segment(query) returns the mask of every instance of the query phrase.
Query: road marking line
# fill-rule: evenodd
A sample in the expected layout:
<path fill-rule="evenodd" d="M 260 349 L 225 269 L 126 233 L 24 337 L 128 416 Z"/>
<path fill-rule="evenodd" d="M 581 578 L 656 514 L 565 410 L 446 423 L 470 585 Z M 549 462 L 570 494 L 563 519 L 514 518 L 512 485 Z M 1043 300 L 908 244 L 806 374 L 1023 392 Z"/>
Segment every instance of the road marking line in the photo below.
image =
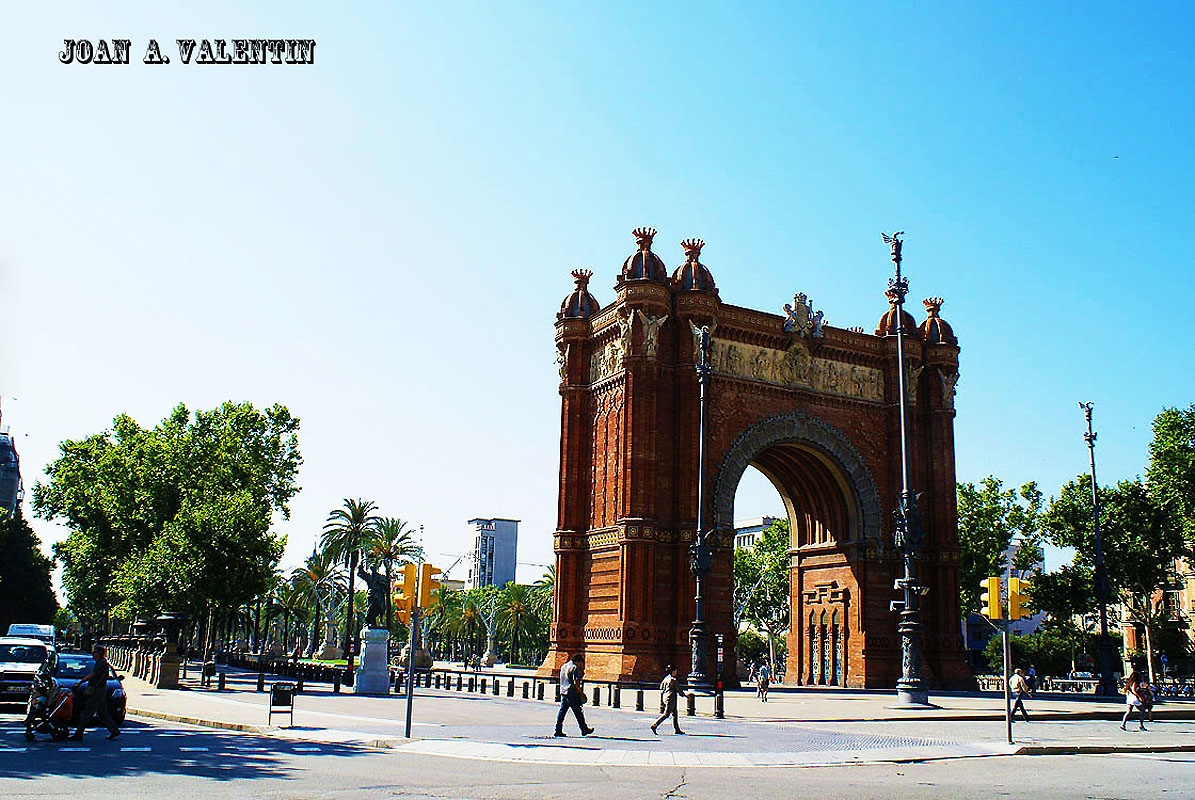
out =
<path fill-rule="evenodd" d="M 149 752 L 153 749 L 150 747 L 122 747 L 120 752 Z"/>
<path fill-rule="evenodd" d="M 205 752 L 209 751 L 209 747 L 204 747 L 181 747 L 178 749 L 182 752 Z"/>
<path fill-rule="evenodd" d="M 26 752 L 28 748 L 0 748 L 0 752 Z"/>
<path fill-rule="evenodd" d="M 92 749 L 89 747 L 60 747 L 58 752 L 88 752 Z"/>
<path fill-rule="evenodd" d="M 323 748 L 317 747 L 295 747 L 294 750 L 296 752 L 321 752 Z"/>

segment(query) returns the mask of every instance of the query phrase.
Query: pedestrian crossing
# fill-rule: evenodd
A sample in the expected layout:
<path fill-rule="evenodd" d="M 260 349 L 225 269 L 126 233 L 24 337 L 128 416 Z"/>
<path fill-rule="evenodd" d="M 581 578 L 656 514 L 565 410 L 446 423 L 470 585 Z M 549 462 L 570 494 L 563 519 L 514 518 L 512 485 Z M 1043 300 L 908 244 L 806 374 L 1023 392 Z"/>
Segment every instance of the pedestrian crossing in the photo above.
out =
<path fill-rule="evenodd" d="M 55 742 L 44 734 L 38 734 L 36 742 L 25 741 L 23 726 L 2 725 L 0 729 L 0 758 L 7 754 L 84 753 L 106 754 L 119 753 L 123 755 L 150 754 L 157 756 L 175 754 L 203 754 L 250 757 L 269 755 L 317 755 L 337 749 L 335 745 L 305 743 L 301 741 L 272 740 L 268 747 L 256 742 L 241 744 L 243 734 L 214 734 L 206 730 L 188 729 L 122 728 L 119 742 L 109 744 L 102 729 L 95 729 L 87 733 L 87 739 L 94 739 L 95 744 L 79 743 L 70 740 Z M 193 743 L 197 736 L 210 744 Z"/>

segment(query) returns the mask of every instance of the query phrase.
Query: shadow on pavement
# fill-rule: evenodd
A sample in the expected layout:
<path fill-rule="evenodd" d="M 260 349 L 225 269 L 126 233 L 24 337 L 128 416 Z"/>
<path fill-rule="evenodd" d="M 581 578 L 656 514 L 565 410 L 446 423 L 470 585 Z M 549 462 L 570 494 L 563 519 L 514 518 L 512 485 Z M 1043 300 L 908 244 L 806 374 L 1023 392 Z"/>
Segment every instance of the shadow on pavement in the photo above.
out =
<path fill-rule="evenodd" d="M 293 757 L 342 758 L 355 757 L 378 752 L 358 745 L 320 742 L 316 748 L 307 742 L 282 740 L 264 736 L 195 730 L 162 729 L 127 721 L 117 740 L 107 741 L 102 730 L 89 732 L 82 741 L 53 742 L 43 735 L 35 742 L 25 742 L 21 726 L 5 724 L 0 729 L 0 778 L 33 779 L 44 777 L 130 777 L 142 775 L 193 775 L 219 781 L 292 777 L 303 770 L 318 769 L 318 762 L 305 761 L 301 768 L 292 762 Z M 72 751 L 83 747 L 90 748 L 87 752 Z"/>

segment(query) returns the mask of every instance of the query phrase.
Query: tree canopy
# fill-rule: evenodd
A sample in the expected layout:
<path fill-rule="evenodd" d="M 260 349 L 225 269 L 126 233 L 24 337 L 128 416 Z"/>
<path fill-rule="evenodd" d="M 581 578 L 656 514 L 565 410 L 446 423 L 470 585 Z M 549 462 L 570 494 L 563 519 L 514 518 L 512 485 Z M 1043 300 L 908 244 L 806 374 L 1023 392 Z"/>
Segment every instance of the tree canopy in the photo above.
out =
<path fill-rule="evenodd" d="M 770 653 L 774 654 L 774 640 L 788 629 L 790 622 L 790 575 L 788 551 L 791 545 L 788 519 L 777 519 L 762 531 L 754 546 L 738 548 L 734 554 L 733 575 L 735 618 L 736 624 L 745 621 L 751 626 L 767 634 Z"/>
<path fill-rule="evenodd" d="M 1147 472 L 1148 487 L 1152 496 L 1169 514 L 1179 519 L 1188 541 L 1195 542 L 1195 403 L 1185 409 L 1168 408 L 1158 414 L 1153 423 L 1153 438 L 1149 447 L 1150 461 Z"/>
<path fill-rule="evenodd" d="M 234 607 L 266 592 L 284 545 L 284 538 L 270 531 L 275 511 L 289 517 L 288 501 L 297 493 L 296 476 L 301 460 L 297 439 L 298 421 L 280 404 L 260 411 L 250 403 L 225 403 L 210 411 L 191 412 L 182 404 L 153 429 L 144 428 L 126 414 L 116 417 L 110 430 L 60 444 L 60 456 L 46 468 L 47 481 L 34 486 L 32 505 L 39 518 L 62 521 L 72 532 L 54 550 L 63 567 L 63 586 L 79 619 L 101 625 L 111 612 L 125 618 L 171 610 L 197 614 L 210 606 Z"/>
<path fill-rule="evenodd" d="M 1001 480 L 989 475 L 977 486 L 971 483 L 958 483 L 957 488 L 958 522 L 958 538 L 961 551 L 960 577 L 960 609 L 964 617 L 979 609 L 980 582 L 986 577 L 1003 573 L 1006 567 L 1006 553 L 1015 537 L 1022 543 L 1014 559 L 1013 567 L 1019 570 L 1030 569 L 1040 553 L 1039 517 L 1043 499 L 1034 481 L 1026 483 L 1018 489 L 1004 488 Z"/>
<path fill-rule="evenodd" d="M 50 623 L 58 609 L 58 604 L 51 586 L 51 560 L 41 553 L 38 537 L 20 513 L 10 514 L 4 509 L 0 509 L 0 632 L 7 630 L 9 623 Z"/>

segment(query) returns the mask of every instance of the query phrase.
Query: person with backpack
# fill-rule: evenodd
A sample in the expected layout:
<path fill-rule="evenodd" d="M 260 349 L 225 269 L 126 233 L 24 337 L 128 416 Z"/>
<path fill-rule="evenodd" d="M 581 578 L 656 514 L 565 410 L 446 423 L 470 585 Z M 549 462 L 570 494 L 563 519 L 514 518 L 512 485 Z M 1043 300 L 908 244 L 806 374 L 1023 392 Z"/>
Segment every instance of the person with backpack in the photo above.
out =
<path fill-rule="evenodd" d="M 677 667 L 670 665 L 666 667 L 665 674 L 659 686 L 662 712 L 650 727 L 653 734 L 658 734 L 657 727 L 671 715 L 675 735 L 685 735 L 679 725 Z"/>

